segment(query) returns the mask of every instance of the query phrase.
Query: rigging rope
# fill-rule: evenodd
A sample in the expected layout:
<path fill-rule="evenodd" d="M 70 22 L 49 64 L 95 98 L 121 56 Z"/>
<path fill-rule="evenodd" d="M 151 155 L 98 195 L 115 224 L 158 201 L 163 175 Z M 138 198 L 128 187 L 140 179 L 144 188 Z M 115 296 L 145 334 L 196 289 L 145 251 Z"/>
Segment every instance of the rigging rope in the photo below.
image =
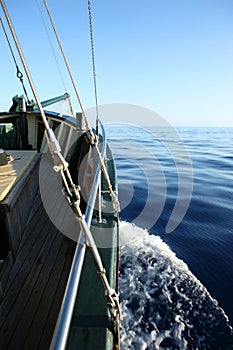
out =
<path fill-rule="evenodd" d="M 3 22 L 1 17 L 0 16 L 0 21 L 6 38 L 11 54 L 15 64 L 16 70 L 16 76 L 19 78 L 23 88 L 25 95 L 27 99 L 28 104 L 30 104 L 30 100 L 29 100 L 25 86 L 23 80 L 23 75 L 18 66 L 13 50 L 8 36 Z"/>
<path fill-rule="evenodd" d="M 8 12 L 4 2 L 4 0 L 0 0 L 1 5 L 3 10 L 16 46 L 30 85 L 40 112 L 45 128 L 45 134 L 50 152 L 54 160 L 54 170 L 61 174 L 66 191 L 68 201 L 70 198 L 70 203 L 77 216 L 80 226 L 83 235 L 90 246 L 94 259 L 99 271 L 101 279 L 105 289 L 105 294 L 107 298 L 111 313 L 114 318 L 121 317 L 118 296 L 114 289 L 110 287 L 103 264 L 91 232 L 83 215 L 80 206 L 80 188 L 74 184 L 68 168 L 68 164 L 62 155 L 59 143 L 53 131 L 50 127 L 45 114 L 38 95 L 30 73 L 22 50 Z M 105 178 L 109 181 L 110 191 L 116 197 L 112 197 L 114 204 L 114 198 L 118 201 L 115 194 L 112 189 L 110 182 L 107 172 L 107 170 L 96 142 L 94 144 L 103 173 Z"/>
<path fill-rule="evenodd" d="M 39 0 L 37 0 L 37 4 L 42 20 L 46 33 L 50 46 L 51 50 L 53 54 L 54 59 L 59 73 L 60 78 L 62 82 L 64 90 L 67 92 L 67 90 L 63 76 L 59 65 L 55 51 L 51 38 L 49 34 L 48 28 L 46 24 L 44 16 L 40 5 Z"/>
<path fill-rule="evenodd" d="M 47 132 L 50 130 L 51 130 L 47 120 L 43 109 L 40 101 L 34 84 L 30 73 L 25 59 L 15 31 L 12 23 L 8 13 L 7 9 L 3 0 L 0 0 L 2 8 L 4 12 L 7 22 L 13 38 L 20 57 L 22 63 L 28 79 L 31 89 L 33 93 L 41 115 L 45 128 Z M 48 136 L 47 133 L 45 135 Z M 47 139 L 48 141 L 48 137 L 47 137 Z"/>
<path fill-rule="evenodd" d="M 99 114 L 98 107 L 97 89 L 96 72 L 95 59 L 94 40 L 93 32 L 92 15 L 91 2 L 92 1 L 88 0 L 88 4 L 89 22 L 90 37 L 91 45 L 92 63 L 93 76 L 94 90 L 95 98 L 96 116 L 96 134 L 98 135 Z"/>
<path fill-rule="evenodd" d="M 66 66 L 72 83 L 74 89 L 79 103 L 86 126 L 86 128 L 89 134 L 89 140 L 91 144 L 95 148 L 101 168 L 104 177 L 108 187 L 114 205 L 116 209 L 116 210 L 120 211 L 120 207 L 119 202 L 116 195 L 113 190 L 107 170 L 103 159 L 102 158 L 98 145 L 98 135 L 93 133 L 91 126 L 89 124 L 86 114 L 76 87 L 75 81 L 72 74 L 65 54 L 57 31 L 50 11 L 46 0 L 43 0 L 45 6 L 52 26 L 59 46 Z"/>
<path fill-rule="evenodd" d="M 46 0 L 43 0 L 45 6 L 55 35 L 59 46 L 65 63 L 67 69 L 72 83 L 74 89 L 80 106 L 82 112 L 84 116 L 87 129 L 90 130 L 91 127 L 90 127 L 86 117 L 85 117 L 85 113 L 84 108 L 75 83 L 72 73 L 70 69 L 68 61 L 63 49 L 60 38 L 59 39 L 58 33 L 55 26 L 53 19 Z"/>

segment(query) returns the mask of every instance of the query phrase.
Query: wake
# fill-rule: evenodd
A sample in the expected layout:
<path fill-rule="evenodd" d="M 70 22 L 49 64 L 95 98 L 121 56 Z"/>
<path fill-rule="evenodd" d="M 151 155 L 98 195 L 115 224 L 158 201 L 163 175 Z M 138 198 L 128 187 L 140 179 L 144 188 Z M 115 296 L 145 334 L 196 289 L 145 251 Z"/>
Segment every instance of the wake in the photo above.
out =
<path fill-rule="evenodd" d="M 191 272 L 186 264 L 175 255 L 168 246 L 158 236 L 150 235 L 147 231 L 125 222 L 121 222 L 121 257 L 119 286 L 123 320 L 121 324 L 121 349 L 125 350 L 184 349 L 233 349 L 233 331 L 224 312 L 218 305 L 217 301 L 213 299 L 207 290 Z"/>

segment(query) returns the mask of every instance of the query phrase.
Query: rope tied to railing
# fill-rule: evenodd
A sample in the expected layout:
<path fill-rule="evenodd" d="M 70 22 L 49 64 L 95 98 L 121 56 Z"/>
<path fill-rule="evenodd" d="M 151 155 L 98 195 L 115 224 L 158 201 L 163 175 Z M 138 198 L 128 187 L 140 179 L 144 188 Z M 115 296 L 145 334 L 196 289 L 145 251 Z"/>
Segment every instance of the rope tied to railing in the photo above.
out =
<path fill-rule="evenodd" d="M 60 145 L 52 129 L 51 129 L 47 120 L 42 106 L 30 73 L 20 45 L 6 7 L 4 1 L 0 0 L 1 5 L 8 23 L 11 32 L 30 85 L 32 91 L 34 95 L 45 129 L 45 135 L 51 155 L 54 161 L 54 165 L 53 167 L 56 172 L 60 172 L 64 185 L 66 197 L 68 201 L 75 213 L 81 229 L 82 235 L 84 237 L 90 248 L 102 280 L 104 287 L 105 293 L 112 317 L 116 320 L 121 317 L 118 295 L 115 290 L 110 287 L 98 250 L 91 232 L 80 208 L 80 187 L 76 185 L 73 181 L 68 168 L 68 164 L 62 154 Z M 111 196 L 114 203 L 119 202 L 112 188 L 105 164 L 98 147 L 98 138 L 96 134 L 95 136 L 87 121 L 90 144 L 95 147 L 101 169 L 102 169 L 103 175 L 108 185 Z"/>
<path fill-rule="evenodd" d="M 81 229 L 82 234 L 85 239 L 86 243 L 89 247 L 91 251 L 94 261 L 96 265 L 104 287 L 105 295 L 107 298 L 107 302 L 112 317 L 121 319 L 121 313 L 118 295 L 114 289 L 110 287 L 103 264 L 94 239 L 85 219 L 85 217 L 82 213 L 80 206 L 80 186 L 75 185 L 73 182 L 68 169 L 68 163 L 64 161 L 64 157 L 61 158 L 60 147 L 56 139 L 53 139 L 53 143 L 49 143 L 50 152 L 53 154 L 54 162 L 54 170 L 61 173 L 65 190 L 64 193 L 70 206 L 71 206 L 75 213 Z M 51 137 L 48 138 L 51 140 Z"/>

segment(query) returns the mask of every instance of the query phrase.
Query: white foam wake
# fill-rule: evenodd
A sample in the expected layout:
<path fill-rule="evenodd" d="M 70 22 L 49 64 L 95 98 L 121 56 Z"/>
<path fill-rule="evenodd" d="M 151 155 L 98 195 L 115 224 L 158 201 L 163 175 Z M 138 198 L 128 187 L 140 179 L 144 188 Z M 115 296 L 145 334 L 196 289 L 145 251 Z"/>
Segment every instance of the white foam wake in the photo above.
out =
<path fill-rule="evenodd" d="M 184 262 L 176 257 L 167 244 L 162 241 L 160 237 L 151 235 L 147 231 L 125 222 L 121 222 L 121 269 L 119 285 L 121 304 L 124 319 L 121 325 L 121 349 L 143 350 L 156 349 L 231 349 L 233 342 L 233 334 L 226 315 L 218 305 L 217 301 L 212 298 L 206 289 L 192 273 Z"/>

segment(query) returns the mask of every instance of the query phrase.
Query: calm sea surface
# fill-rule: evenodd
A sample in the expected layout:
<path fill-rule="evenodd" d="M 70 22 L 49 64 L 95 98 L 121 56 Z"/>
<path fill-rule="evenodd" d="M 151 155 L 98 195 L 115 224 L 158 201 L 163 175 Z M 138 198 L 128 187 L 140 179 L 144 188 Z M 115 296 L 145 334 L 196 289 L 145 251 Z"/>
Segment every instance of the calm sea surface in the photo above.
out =
<path fill-rule="evenodd" d="M 179 128 L 175 130 L 142 128 L 122 125 L 109 125 L 106 130 L 116 162 L 119 184 L 119 192 L 122 210 L 120 215 L 122 227 L 120 293 L 123 315 L 121 344 L 123 349 L 233 349 L 233 337 L 232 329 L 233 321 L 233 208 L 233 128 Z"/>

